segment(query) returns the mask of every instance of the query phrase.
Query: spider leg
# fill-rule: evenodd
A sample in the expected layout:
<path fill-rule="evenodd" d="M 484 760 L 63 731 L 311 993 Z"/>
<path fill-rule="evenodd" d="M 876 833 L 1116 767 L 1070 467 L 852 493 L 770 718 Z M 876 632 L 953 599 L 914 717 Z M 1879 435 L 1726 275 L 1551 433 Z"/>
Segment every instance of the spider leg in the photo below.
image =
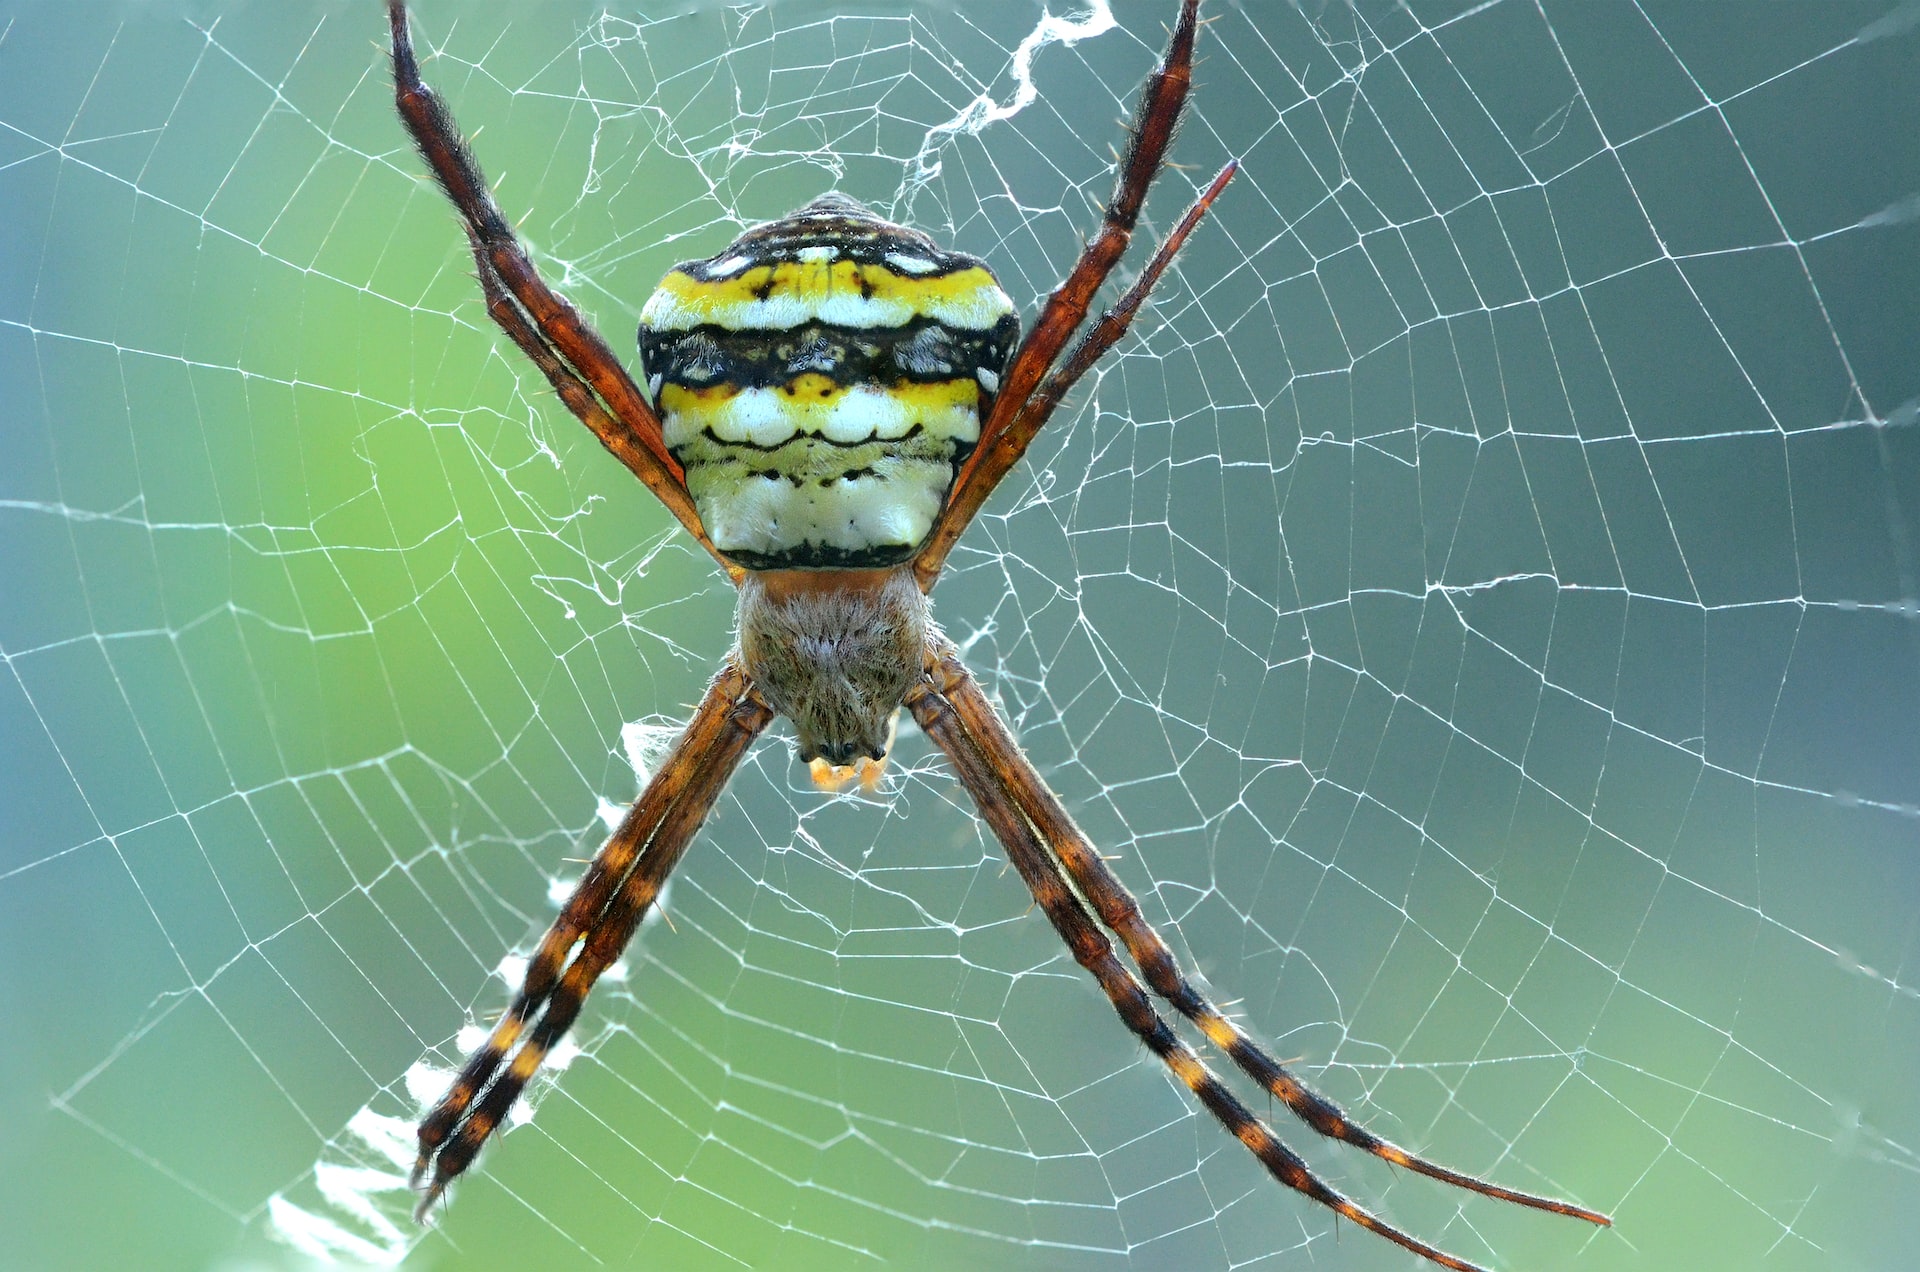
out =
<path fill-rule="evenodd" d="M 1026 758 L 1000 716 L 955 653 L 946 650 L 939 658 L 940 680 L 947 700 L 993 761 L 997 779 L 1033 825 L 1107 928 L 1119 936 L 1153 991 L 1187 1017 L 1248 1076 L 1281 1101 L 1313 1130 L 1404 1168 L 1478 1194 L 1607 1226 L 1609 1217 L 1565 1201 L 1506 1188 L 1426 1160 L 1353 1123 L 1335 1103 L 1304 1084 L 1219 1009 L 1192 983 L 1163 939 L 1145 919 L 1135 898 L 1103 859 Z"/>
<path fill-rule="evenodd" d="M 484 244 L 469 231 L 480 282 L 490 316 L 546 377 L 566 407 L 600 439 L 605 448 L 636 474 L 650 461 L 634 442 L 635 433 L 614 420 L 591 389 L 573 372 L 548 344 L 494 271 Z M 711 554 L 737 586 L 745 570 L 721 555 L 708 538 L 681 484 L 668 485 L 666 494 L 654 491 L 702 546 Z M 686 502 L 684 515 L 678 504 Z"/>
<path fill-rule="evenodd" d="M 1158 248 L 1145 269 L 1118 302 L 1105 312 L 1023 403 L 994 444 L 1002 449 L 1013 449 L 1013 460 L 1018 458 L 1070 389 L 1127 331 L 1135 315 L 1185 241 L 1238 170 L 1237 159 L 1227 163 Z"/>
<path fill-rule="evenodd" d="M 982 427 L 980 444 L 957 477 L 939 519 L 915 559 L 916 574 L 924 590 L 930 588 L 951 549 L 982 504 L 1023 453 L 1071 383 L 1124 333 L 1153 283 L 1238 167 L 1230 162 L 1182 219 L 1181 228 L 1163 244 L 1140 283 L 1100 321 L 1110 332 L 1081 367 L 1063 380 L 1047 376 L 1067 342 L 1084 322 L 1096 293 L 1126 251 L 1146 197 L 1171 141 L 1188 95 L 1199 0 L 1184 0 L 1165 55 L 1143 87 L 1114 194 L 1105 208 L 1101 225 L 1066 278 L 1053 290 L 1001 377 L 994 405 Z M 1031 401 L 1044 379 L 1056 390 L 1044 403 Z"/>
<path fill-rule="evenodd" d="M 741 670 L 728 660 L 663 763 L 591 864 L 530 961 L 523 985 L 486 1042 L 474 1051 L 443 1097 L 422 1120 L 418 1130 L 419 1150 L 412 1181 L 416 1187 L 432 1172 L 415 1214 L 421 1220 L 453 1179 L 466 1169 L 556 1042 L 574 1022 L 592 985 L 624 948 L 753 740 L 774 716 Z"/>
<path fill-rule="evenodd" d="M 1231 1092 L 1196 1053 L 1161 1019 L 1144 987 L 1115 957 L 1113 948 L 1042 843 L 1033 821 L 1016 803 L 989 754 L 992 745 L 974 735 L 952 698 L 947 676 L 936 669 L 909 692 L 906 703 L 924 732 L 940 747 L 1054 928 L 1080 965 L 1091 973 L 1125 1024 L 1209 1110 L 1229 1133 L 1245 1145 L 1275 1179 L 1361 1226 L 1441 1266 L 1461 1272 L 1486 1272 L 1483 1268 L 1433 1247 L 1380 1219 L 1323 1181 Z M 930 660 L 953 651 L 930 648 Z"/>
<path fill-rule="evenodd" d="M 731 574 L 738 574 L 710 543 L 684 484 L 684 475 L 665 447 L 660 420 L 604 340 L 567 299 L 546 285 L 492 196 L 479 167 L 444 102 L 422 81 L 411 41 L 404 0 L 388 0 L 396 108 L 422 156 L 466 225 L 491 316 L 540 368 L 566 404 Z"/>

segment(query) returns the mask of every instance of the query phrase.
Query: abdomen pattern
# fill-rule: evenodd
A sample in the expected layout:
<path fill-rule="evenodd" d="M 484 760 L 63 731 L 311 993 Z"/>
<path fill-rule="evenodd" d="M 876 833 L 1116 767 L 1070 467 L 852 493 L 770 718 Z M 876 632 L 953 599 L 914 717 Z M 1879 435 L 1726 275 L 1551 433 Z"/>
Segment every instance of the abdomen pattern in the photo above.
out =
<path fill-rule="evenodd" d="M 643 308 L 638 340 L 648 388 L 707 533 L 721 553 L 748 569 L 876 567 L 904 562 L 929 531 L 959 468 L 973 449 L 1020 327 L 1012 303 L 981 260 L 940 249 L 924 234 L 886 221 L 851 199 L 830 193 L 784 219 L 751 230 L 715 257 L 676 266 Z"/>

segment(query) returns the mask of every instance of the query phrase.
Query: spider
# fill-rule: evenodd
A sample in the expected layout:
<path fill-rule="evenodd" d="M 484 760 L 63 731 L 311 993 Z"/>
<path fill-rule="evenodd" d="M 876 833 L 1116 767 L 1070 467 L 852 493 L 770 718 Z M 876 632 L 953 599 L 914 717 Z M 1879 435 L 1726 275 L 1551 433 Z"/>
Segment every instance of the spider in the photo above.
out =
<path fill-rule="evenodd" d="M 792 721 L 798 755 L 825 787 L 878 772 L 902 706 L 945 756 L 1052 926 L 1131 1030 L 1279 1182 L 1440 1266 L 1474 1272 L 1475 1266 L 1400 1231 L 1329 1186 L 1233 1093 L 1158 1011 L 1157 994 L 1257 1084 L 1320 1134 L 1471 1192 L 1607 1226 L 1607 1216 L 1566 1202 L 1513 1190 L 1430 1162 L 1367 1131 L 1296 1077 L 1207 998 L 1019 748 L 1008 727 L 930 616 L 927 597 L 957 539 L 1076 382 L 1120 339 L 1168 265 L 1238 169 L 1230 161 L 1187 210 L 1119 300 L 1089 324 L 1090 303 L 1124 253 L 1188 97 L 1199 0 L 1183 0 L 1165 55 L 1145 83 L 1103 223 L 1022 338 L 1015 308 L 983 260 L 950 250 L 836 192 L 745 233 L 714 257 L 675 266 L 644 305 L 638 330 L 644 392 L 581 313 L 543 281 L 494 199 L 449 111 L 420 78 L 403 0 L 388 0 L 397 109 L 425 161 L 464 222 L 489 314 L 546 377 L 564 403 L 712 555 L 738 590 L 737 641 L 668 755 L 592 862 L 530 961 L 518 994 L 418 1127 L 419 1220 L 469 1166 L 633 934 L 751 744 L 778 715 Z"/>

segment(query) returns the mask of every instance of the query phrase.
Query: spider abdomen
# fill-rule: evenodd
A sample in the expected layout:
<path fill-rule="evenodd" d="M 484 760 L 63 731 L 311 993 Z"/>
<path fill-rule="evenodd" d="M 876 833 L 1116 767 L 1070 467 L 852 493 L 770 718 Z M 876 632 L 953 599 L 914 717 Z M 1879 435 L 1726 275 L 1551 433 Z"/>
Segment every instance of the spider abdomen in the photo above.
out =
<path fill-rule="evenodd" d="M 958 470 L 979 439 L 980 423 L 1019 330 L 1014 306 L 979 259 L 939 249 L 926 235 L 885 221 L 844 196 L 826 195 L 785 219 L 752 229 L 715 257 L 678 266 L 666 276 L 643 310 L 639 338 L 649 388 L 661 416 L 667 447 L 686 472 L 686 487 L 717 550 L 748 569 L 879 567 L 903 562 L 928 533 Z"/>

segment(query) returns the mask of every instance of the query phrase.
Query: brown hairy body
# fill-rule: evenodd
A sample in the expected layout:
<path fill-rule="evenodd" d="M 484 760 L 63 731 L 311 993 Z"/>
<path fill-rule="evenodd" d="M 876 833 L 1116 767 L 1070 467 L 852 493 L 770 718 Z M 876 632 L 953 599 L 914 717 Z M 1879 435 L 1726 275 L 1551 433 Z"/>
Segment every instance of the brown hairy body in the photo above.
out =
<path fill-rule="evenodd" d="M 740 664 L 769 706 L 792 721 L 799 759 L 846 767 L 861 758 L 883 760 L 890 746 L 896 711 L 922 671 L 932 625 L 928 605 L 909 564 L 889 569 L 749 572 L 740 586 L 737 624 Z"/>

